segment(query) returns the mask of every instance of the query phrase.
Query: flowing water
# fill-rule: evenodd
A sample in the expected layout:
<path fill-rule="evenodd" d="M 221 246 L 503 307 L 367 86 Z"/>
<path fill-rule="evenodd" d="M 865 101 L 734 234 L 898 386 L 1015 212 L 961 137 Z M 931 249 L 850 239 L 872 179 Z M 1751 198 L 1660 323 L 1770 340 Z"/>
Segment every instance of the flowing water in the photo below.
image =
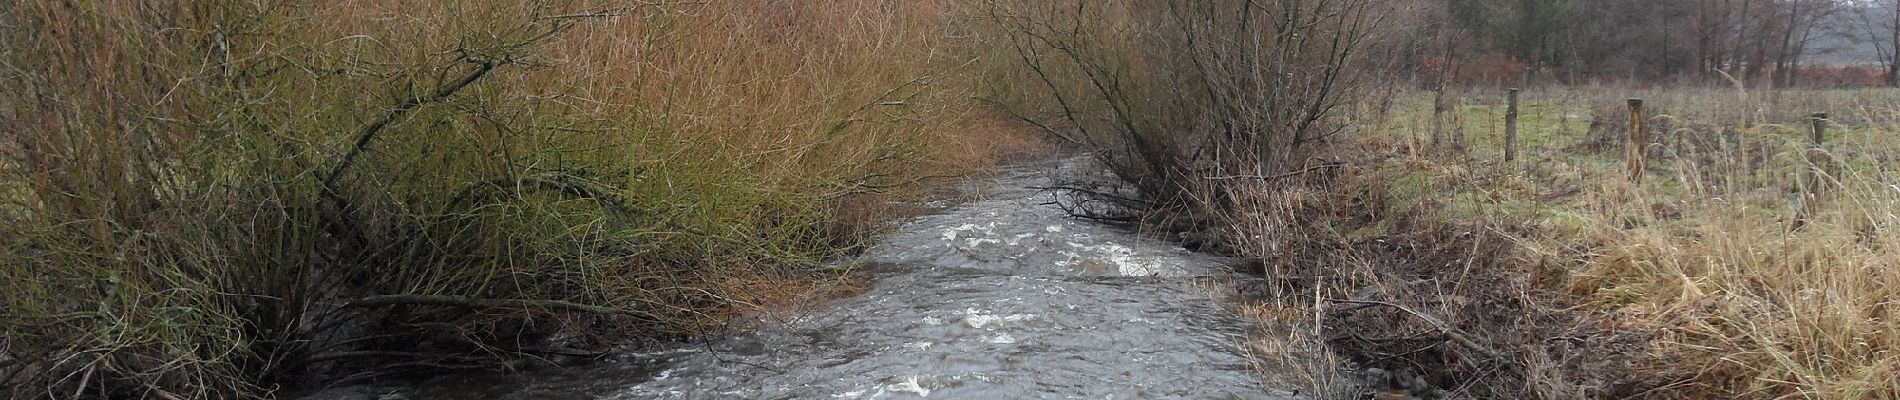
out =
<path fill-rule="evenodd" d="M 969 188 L 979 199 L 912 220 L 864 256 L 862 271 L 874 282 L 865 294 L 836 302 L 820 312 L 734 336 L 657 352 L 618 355 L 600 365 L 531 374 L 447 376 L 403 387 L 374 389 L 370 396 L 386 399 L 480 398 L 535 399 L 892 399 L 915 398 L 978 399 L 1004 398 L 1109 399 L 1164 398 L 1221 399 L 1272 397 L 1240 349 L 1247 327 L 1201 287 L 1203 281 L 1227 276 L 1226 261 L 1117 229 L 1072 218 L 1050 203 L 1053 193 L 1031 188 L 1100 171 L 1092 162 L 1071 159 L 1018 166 Z"/>

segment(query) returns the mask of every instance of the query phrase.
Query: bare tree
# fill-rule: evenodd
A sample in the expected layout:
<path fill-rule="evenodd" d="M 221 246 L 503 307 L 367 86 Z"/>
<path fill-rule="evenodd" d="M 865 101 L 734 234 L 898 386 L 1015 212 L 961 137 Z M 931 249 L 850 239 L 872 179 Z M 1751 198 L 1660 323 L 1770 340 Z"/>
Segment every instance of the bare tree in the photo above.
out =
<path fill-rule="evenodd" d="M 1179 0 L 1132 2 L 994 0 L 989 7 L 989 19 L 1002 26 L 1000 41 L 1045 92 L 1030 101 L 1055 104 L 1044 125 L 1073 127 L 1076 135 L 1099 148 L 1115 172 L 1158 204 L 1189 202 L 1205 176 L 1267 177 L 1300 167 L 1308 149 L 1344 128 L 1332 120 L 1354 89 L 1360 70 L 1353 65 L 1365 41 L 1384 14 L 1372 12 L 1374 0 Z M 1047 109 L 1033 104 L 1017 104 L 1018 109 Z"/>
<path fill-rule="evenodd" d="M 1876 3 L 1871 2 L 1853 5 L 1851 10 L 1853 23 L 1851 34 L 1856 38 L 1876 45 L 1871 46 L 1879 61 L 1886 69 L 1885 83 L 1891 87 L 1900 87 L 1900 0 L 1893 0 Z"/>
<path fill-rule="evenodd" d="M 1837 49 L 1842 38 L 1867 40 L 1881 34 L 1877 41 L 1886 42 L 1893 31 L 1886 29 L 1858 32 L 1846 31 L 1839 21 L 1843 10 L 1872 8 L 1868 1 L 1828 0 L 1461 0 L 1437 3 L 1451 19 L 1447 29 L 1469 35 L 1475 40 L 1459 44 L 1474 53 L 1490 52 L 1523 63 L 1527 73 L 1549 68 L 1590 76 L 1649 80 L 1684 75 L 1709 79 L 1719 70 L 1749 81 L 1765 78 L 1778 86 L 1794 85 L 1803 64 Z M 1884 7 L 1883 17 L 1867 19 L 1866 25 L 1900 16 Z"/>
<path fill-rule="evenodd" d="M 1811 55 L 1811 46 L 1817 38 L 1817 30 L 1823 21 L 1839 10 L 1839 0 L 1790 0 L 1785 2 L 1784 16 L 1786 23 L 1781 32 L 1781 43 L 1775 67 L 1777 87 L 1791 87 L 1797 83 L 1798 73 L 1804 57 Z"/>

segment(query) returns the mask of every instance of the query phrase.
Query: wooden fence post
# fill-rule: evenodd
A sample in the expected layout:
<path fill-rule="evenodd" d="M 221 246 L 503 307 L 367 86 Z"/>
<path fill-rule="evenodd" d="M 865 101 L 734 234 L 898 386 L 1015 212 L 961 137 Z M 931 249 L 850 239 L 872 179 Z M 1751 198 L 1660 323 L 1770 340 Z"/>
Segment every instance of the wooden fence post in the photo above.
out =
<path fill-rule="evenodd" d="M 1626 149 L 1626 163 L 1630 181 L 1634 183 L 1641 183 L 1644 167 L 1644 162 L 1648 141 L 1644 126 L 1645 121 L 1643 99 L 1637 98 L 1631 98 L 1627 100 L 1630 113 L 1629 120 L 1629 128 L 1625 145 Z"/>
<path fill-rule="evenodd" d="M 1507 106 L 1505 126 L 1504 155 L 1504 161 L 1507 162 L 1515 161 L 1517 154 L 1517 127 L 1519 99 L 1519 89 L 1513 88 L 1508 90 L 1507 99 Z"/>
<path fill-rule="evenodd" d="M 1447 106 L 1447 101 L 1444 87 L 1442 84 L 1435 91 L 1433 101 L 1432 130 L 1432 134 L 1430 146 L 1434 149 L 1438 149 L 1441 145 L 1444 132 L 1444 116 Z"/>
<path fill-rule="evenodd" d="M 1811 146 L 1807 153 L 1807 159 L 1812 167 L 1809 172 L 1808 183 L 1811 198 L 1820 196 L 1826 187 L 1821 182 L 1826 172 L 1825 165 L 1830 162 L 1824 151 L 1821 147 L 1825 140 L 1825 133 L 1828 123 L 1828 112 L 1818 112 L 1810 115 L 1810 120 L 1812 129 Z"/>
<path fill-rule="evenodd" d="M 1803 175 L 1806 192 L 1800 202 L 1796 206 L 1796 214 L 1790 229 L 1797 230 L 1804 226 L 1814 215 L 1826 186 L 1821 182 L 1825 175 L 1824 167 L 1830 162 L 1821 147 L 1825 139 L 1828 114 L 1824 112 L 1813 113 L 1809 118 L 1812 130 L 1811 139 L 1811 145 L 1805 152 L 1806 159 L 1810 165 Z"/>
<path fill-rule="evenodd" d="M 1824 142 L 1826 125 L 1828 117 L 1828 113 L 1823 112 L 1819 112 L 1811 115 L 1810 119 L 1812 127 L 1812 144 L 1818 146 Z"/>

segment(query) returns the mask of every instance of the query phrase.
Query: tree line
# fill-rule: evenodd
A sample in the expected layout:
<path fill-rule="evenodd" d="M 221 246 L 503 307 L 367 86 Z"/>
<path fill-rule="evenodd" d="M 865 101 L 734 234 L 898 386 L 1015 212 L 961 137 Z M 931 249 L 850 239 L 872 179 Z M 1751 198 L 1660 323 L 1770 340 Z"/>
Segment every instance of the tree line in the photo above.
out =
<path fill-rule="evenodd" d="M 1816 67 L 1851 68 L 1877 75 L 1878 83 L 1898 85 L 1900 33 L 1900 0 L 1415 0 L 1407 23 L 1394 25 L 1413 34 L 1396 36 L 1411 53 L 1411 70 L 1442 74 L 1483 73 L 1494 83 L 1548 80 L 1570 83 L 1598 80 L 1653 82 L 1676 80 L 1708 83 L 1745 82 L 1752 86 L 1787 87 L 1824 82 L 1804 82 L 1803 70 Z"/>

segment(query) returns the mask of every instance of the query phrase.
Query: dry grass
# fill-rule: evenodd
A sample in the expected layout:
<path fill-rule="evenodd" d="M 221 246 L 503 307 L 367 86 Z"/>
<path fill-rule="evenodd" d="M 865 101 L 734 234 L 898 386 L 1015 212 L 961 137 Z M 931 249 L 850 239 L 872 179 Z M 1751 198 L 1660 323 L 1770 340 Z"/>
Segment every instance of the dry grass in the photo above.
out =
<path fill-rule="evenodd" d="M 320 4 L 87 2 L 23 4 L 0 12 L 0 79 L 0 130 L 11 132 L 0 151 L 0 393 L 7 397 L 265 397 L 291 386 L 419 368 L 486 366 L 538 358 L 535 342 L 560 332 L 605 341 L 692 334 L 740 306 L 770 306 L 824 291 L 826 278 L 805 268 L 851 251 L 891 213 L 852 216 L 846 198 L 902 199 L 918 181 L 983 167 L 1028 138 L 970 103 L 970 55 L 956 26 L 956 2 L 841 2 L 694 3 L 592 2 L 481 3 L 352 1 Z M 381 295 L 443 296 L 454 301 L 381 306 L 359 301 Z M 766 278 L 796 281 L 781 291 L 757 291 Z"/>
<path fill-rule="evenodd" d="M 1401 260 L 1373 258 L 1368 272 L 1340 272 L 1353 284 L 1329 286 L 1349 297 L 1356 289 L 1412 306 L 1466 331 L 1482 345 L 1511 355 L 1521 374 L 1451 376 L 1438 385 L 1492 380 L 1490 395 L 1535 397 L 1754 398 L 1874 399 L 1900 397 L 1900 353 L 1896 353 L 1895 284 L 1900 284 L 1890 227 L 1900 220 L 1900 189 L 1895 189 L 1893 136 L 1900 135 L 1900 94 L 1889 90 L 1748 92 L 1726 89 L 1629 90 L 1586 88 L 1527 91 L 1523 163 L 1500 163 L 1501 96 L 1469 96 L 1457 110 L 1459 125 L 1472 140 L 1462 152 L 1426 149 L 1430 102 L 1425 95 L 1405 96 L 1389 114 L 1363 113 L 1377 128 L 1347 142 L 1348 154 L 1399 154 L 1362 160 L 1353 177 L 1321 187 L 1316 193 L 1338 203 L 1358 198 L 1369 204 L 1336 215 L 1350 221 L 1313 224 L 1323 237 L 1354 254 L 1400 254 Z M 1621 116 L 1614 110 L 1624 97 L 1646 97 L 1653 111 L 1649 177 L 1640 185 L 1626 182 L 1619 157 Z M 1471 245 L 1451 260 L 1468 260 L 1464 267 L 1434 268 L 1417 246 Z M 1462 307 L 1492 297 L 1511 300 L 1521 322 L 1499 324 L 1480 308 Z M 1810 151 L 1806 114 L 1824 110 L 1834 116 L 1827 144 Z M 1335 329 L 1372 329 L 1392 322 L 1355 317 Z M 1346 353 L 1373 358 L 1396 347 L 1375 346 Z M 1504 241 L 1494 261 L 1480 241 Z M 1375 243 L 1414 248 L 1397 252 L 1371 251 Z M 1354 270 L 1354 260 L 1321 263 Z M 1474 357 L 1468 352 L 1448 358 L 1453 365 Z M 1592 368 L 1631 372 L 1607 377 Z M 1471 276 L 1504 276 L 1492 283 Z M 1417 279 L 1435 282 L 1423 291 Z M 1820 188 L 1817 198 L 1802 194 Z"/>
<path fill-rule="evenodd" d="M 1677 171 L 1673 184 L 1618 188 L 1581 200 L 1583 207 L 1596 210 L 1596 234 L 1612 237 L 1587 263 L 1572 286 L 1632 328 L 1659 331 L 1659 347 L 1699 373 L 1698 378 L 1668 391 L 1693 396 L 1705 394 L 1767 398 L 1871 399 L 1900 397 L 1900 320 L 1893 303 L 1900 295 L 1900 257 L 1889 229 L 1900 222 L 1900 194 L 1893 168 L 1900 151 L 1888 138 L 1900 133 L 1900 108 L 1892 91 L 1867 91 L 1855 93 L 1785 93 L 1782 102 L 1757 102 L 1755 109 L 1831 111 L 1836 121 L 1827 144 L 1814 149 L 1803 143 L 1808 130 L 1802 120 L 1762 118 L 1756 127 L 1740 128 L 1744 142 L 1758 142 L 1759 166 L 1686 155 L 1664 165 Z M 1618 219 L 1637 221 L 1634 228 L 1618 229 Z M 1682 136 L 1710 135 L 1706 131 L 1680 130 Z M 1688 103 L 1682 109 L 1705 109 L 1706 105 Z"/>

